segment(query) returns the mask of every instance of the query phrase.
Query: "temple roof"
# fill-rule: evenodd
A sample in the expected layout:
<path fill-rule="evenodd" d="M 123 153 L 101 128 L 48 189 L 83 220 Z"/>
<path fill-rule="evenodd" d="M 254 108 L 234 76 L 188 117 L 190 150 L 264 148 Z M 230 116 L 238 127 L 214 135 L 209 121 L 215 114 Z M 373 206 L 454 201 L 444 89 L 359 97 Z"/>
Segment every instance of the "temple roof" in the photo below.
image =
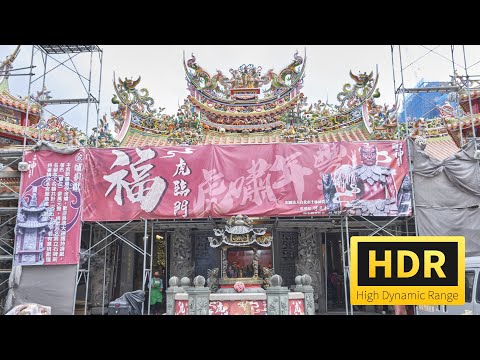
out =
<path fill-rule="evenodd" d="M 2 200 L 3 194 L 8 195 L 8 194 L 12 194 L 14 191 L 18 194 L 20 190 L 20 173 L 16 171 L 10 170 L 12 171 L 7 171 L 3 170 L 1 173 L 0 178 L 0 200 Z"/>
<path fill-rule="evenodd" d="M 218 70 L 215 80 L 195 62 L 194 56 L 184 64 L 190 93 L 175 115 L 162 114 L 163 108 L 156 109 L 147 89 L 136 89 L 142 79 L 114 78 L 113 82 L 115 93 L 111 103 L 118 104 L 118 109 L 111 113 L 117 135 L 116 139 L 123 146 L 130 144 L 164 144 L 175 145 L 182 144 L 235 143 L 300 142 L 332 141 L 341 140 L 362 141 L 368 139 L 382 139 L 375 126 L 386 121 L 390 122 L 396 113 L 396 107 L 378 106 L 374 100 L 381 95 L 376 87 L 378 80 L 378 72 L 349 74 L 353 82 L 345 84 L 337 97 L 339 104 L 335 106 L 318 101 L 308 107 L 307 99 L 300 91 L 304 77 L 305 61 L 296 52 L 293 62 L 280 72 L 282 81 L 271 75 L 273 70 L 268 71 L 269 77 L 261 74 L 261 68 L 251 65 L 243 65 L 237 70 L 230 69 L 233 78 L 227 79 Z M 267 85 L 263 98 L 258 98 L 262 85 Z M 387 129 L 388 139 L 392 138 L 392 130 Z M 360 126 L 364 129 L 360 134 L 354 131 Z M 224 95 L 219 96 L 214 92 L 222 90 Z M 139 136 L 146 136 L 142 141 Z M 340 130 L 350 128 L 351 131 Z"/>
<path fill-rule="evenodd" d="M 236 69 L 233 68 L 229 69 L 230 77 L 224 75 L 221 70 L 216 70 L 216 74 L 212 76 L 197 63 L 194 55 L 187 61 L 185 61 L 185 53 L 183 63 L 187 82 L 192 92 L 192 96 L 198 99 L 200 95 L 209 101 L 233 107 L 240 106 L 247 104 L 257 104 L 259 105 L 283 98 L 295 89 L 300 87 L 304 76 L 306 60 L 306 53 L 303 58 L 299 56 L 297 51 L 292 62 L 277 73 L 272 69 L 267 70 L 263 75 L 262 71 L 262 67 L 251 64 L 244 64 Z"/>
<path fill-rule="evenodd" d="M 26 112 L 27 108 L 27 102 L 23 99 L 19 99 L 15 97 L 8 92 L 8 89 L 4 89 L 2 92 L 0 88 L 0 106 L 6 106 L 19 110 L 23 112 Z M 36 115 L 38 115 L 39 111 L 38 107 L 36 107 L 32 105 L 30 109 L 30 113 Z"/>
<path fill-rule="evenodd" d="M 17 56 L 20 51 L 20 45 L 18 45 L 14 52 L 10 55 L 3 61 L 0 64 L 0 106 L 4 105 L 21 111 L 26 113 L 27 107 L 27 103 L 26 98 L 22 99 L 16 97 L 10 94 L 8 82 L 11 70 L 13 69 L 13 63 Z M 33 114 L 38 114 L 39 108 L 34 103 L 30 108 L 30 112 Z"/>
<path fill-rule="evenodd" d="M 431 137 L 427 138 L 427 145 L 424 151 L 430 156 L 439 160 L 443 160 L 454 154 L 461 149 L 455 144 L 451 136 L 443 136 Z"/>
<path fill-rule="evenodd" d="M 0 121 L 0 133 L 13 136 L 13 137 L 18 138 L 23 137 L 24 130 L 26 132 L 27 138 L 38 140 L 40 139 L 40 134 L 42 140 L 53 142 L 68 143 L 68 133 L 69 129 L 63 128 L 59 126 L 52 128 L 47 127 L 40 132 L 36 125 L 27 127 L 20 125 L 15 124 L 4 121 Z"/>
<path fill-rule="evenodd" d="M 277 131 L 242 134 L 236 133 L 228 133 L 216 131 L 207 131 L 199 144 L 251 144 L 268 143 L 293 142 L 293 138 L 286 137 L 282 131 L 278 130 Z M 326 132 L 317 133 L 315 137 L 307 139 L 303 137 L 300 131 L 296 131 L 297 140 L 307 142 L 325 142 L 348 141 L 365 141 L 374 139 L 368 131 L 363 121 L 358 121 L 357 123 Z M 159 134 L 152 134 L 130 127 L 120 146 L 125 147 L 160 146 L 172 145 L 174 142 L 169 135 Z"/>

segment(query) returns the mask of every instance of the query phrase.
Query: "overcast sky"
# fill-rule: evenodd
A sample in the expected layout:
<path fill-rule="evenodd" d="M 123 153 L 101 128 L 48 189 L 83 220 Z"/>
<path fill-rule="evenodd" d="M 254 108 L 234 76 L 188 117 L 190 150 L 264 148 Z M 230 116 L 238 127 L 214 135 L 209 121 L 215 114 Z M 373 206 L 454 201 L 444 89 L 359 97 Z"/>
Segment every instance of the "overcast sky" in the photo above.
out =
<path fill-rule="evenodd" d="M 103 58 L 100 95 L 100 116 L 116 108 L 111 102 L 113 91 L 113 73 L 118 77 L 143 77 L 138 88 L 147 88 L 155 101 L 155 107 L 165 107 L 165 113 L 175 114 L 178 106 L 188 94 L 182 61 L 184 50 L 187 60 L 193 51 L 199 65 L 212 74 L 218 69 L 229 75 L 229 68 L 237 68 L 243 64 L 253 64 L 266 70 L 273 68 L 277 73 L 290 63 L 297 49 L 302 57 L 306 47 L 307 61 L 303 92 L 310 103 L 320 100 L 336 103 L 336 97 L 346 82 L 350 82 L 349 71 L 354 73 L 375 71 L 377 65 L 380 77 L 378 85 L 381 93 L 380 103 L 394 104 L 394 94 L 393 69 L 397 88 L 401 83 L 399 47 L 394 46 L 393 67 L 390 45 L 243 45 L 99 45 L 103 50 Z M 427 81 L 449 81 L 453 71 L 451 45 L 401 45 L 405 87 L 414 87 L 421 78 Z M 77 55 L 71 63 L 67 55 L 57 55 L 47 59 L 45 83 L 53 98 L 85 98 L 88 85 L 90 53 Z M 465 50 L 469 75 L 480 75 L 480 46 L 467 45 Z M 64 115 L 65 120 L 85 131 L 86 127 L 86 105 L 80 105 Z M 30 93 L 35 94 L 41 87 L 43 78 L 38 76 L 44 72 L 42 56 L 40 51 L 33 56 L 35 66 L 33 80 Z M 98 97 L 100 77 L 100 58 L 96 52 L 92 58 L 91 91 L 93 96 Z M 13 95 L 26 95 L 29 81 L 28 76 L 15 76 L 10 78 L 10 90 Z M 14 66 L 18 68 L 31 65 L 32 45 L 23 45 Z M 462 45 L 454 45 L 454 59 L 458 73 L 465 74 Z M 57 116 L 68 110 L 71 106 L 50 105 L 46 108 Z M 2 60 L 15 49 L 16 45 L 0 45 L 0 59 Z M 89 117 L 89 130 L 96 125 L 96 108 L 92 107 Z M 83 84 L 75 73 L 61 66 L 51 70 L 65 60 L 68 67 L 81 73 Z M 18 70 L 13 73 L 26 73 L 28 70 Z"/>

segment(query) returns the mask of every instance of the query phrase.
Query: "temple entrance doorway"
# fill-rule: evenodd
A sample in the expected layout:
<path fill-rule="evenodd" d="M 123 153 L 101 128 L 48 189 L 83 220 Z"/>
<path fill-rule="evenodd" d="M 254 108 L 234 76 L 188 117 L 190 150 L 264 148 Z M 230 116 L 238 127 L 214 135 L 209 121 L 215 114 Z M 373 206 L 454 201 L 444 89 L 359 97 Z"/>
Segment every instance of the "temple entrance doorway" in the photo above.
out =
<path fill-rule="evenodd" d="M 327 299 L 327 312 L 344 312 L 345 310 L 344 271 L 344 267 L 342 255 L 342 242 L 341 233 L 335 233 L 331 232 L 326 234 L 325 240 L 323 246 L 326 258 L 326 267 Z"/>
<path fill-rule="evenodd" d="M 149 231 L 146 247 L 147 253 L 145 256 L 139 251 L 124 242 L 117 243 L 118 258 L 114 267 L 115 275 L 114 274 L 115 281 L 112 288 L 113 300 L 128 292 L 139 290 L 145 290 L 144 315 L 152 314 L 152 307 L 150 303 L 150 293 L 149 284 L 151 275 L 158 271 L 162 282 L 162 299 L 160 307 L 157 305 L 160 313 L 165 313 L 166 309 L 166 301 L 165 290 L 168 286 L 168 271 L 167 260 L 168 248 L 167 243 L 168 233 L 164 232 L 153 232 L 153 236 Z M 143 249 L 144 245 L 143 241 L 144 233 L 137 232 L 131 238 L 132 243 L 139 249 Z M 143 284 L 145 272 L 145 281 Z"/>

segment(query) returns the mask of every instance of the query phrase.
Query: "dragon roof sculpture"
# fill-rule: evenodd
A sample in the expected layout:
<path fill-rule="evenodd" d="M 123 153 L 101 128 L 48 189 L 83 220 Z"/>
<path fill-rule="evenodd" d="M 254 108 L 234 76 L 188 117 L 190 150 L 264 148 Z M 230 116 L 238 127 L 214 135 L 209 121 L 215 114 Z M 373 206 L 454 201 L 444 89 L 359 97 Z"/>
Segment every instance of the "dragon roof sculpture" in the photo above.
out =
<path fill-rule="evenodd" d="M 21 45 L 18 45 L 17 47 L 11 55 L 7 56 L 5 60 L 0 63 L 0 84 L 7 80 L 11 71 L 13 67 L 13 65 L 12 65 L 14 61 L 18 55 L 19 54 Z"/>
<path fill-rule="evenodd" d="M 211 75 L 198 64 L 193 53 L 190 59 L 186 63 L 184 54 L 184 67 L 187 81 L 192 88 L 208 99 L 223 104 L 233 104 L 242 100 L 248 103 L 262 103 L 281 98 L 287 94 L 298 85 L 301 84 L 304 75 L 306 60 L 306 55 L 302 58 L 297 51 L 294 55 L 294 60 L 277 74 L 271 68 L 262 75 L 262 67 L 251 64 L 244 64 L 236 69 L 232 68 L 229 71 L 230 77 L 224 75 L 222 71 L 216 70 L 215 74 Z"/>

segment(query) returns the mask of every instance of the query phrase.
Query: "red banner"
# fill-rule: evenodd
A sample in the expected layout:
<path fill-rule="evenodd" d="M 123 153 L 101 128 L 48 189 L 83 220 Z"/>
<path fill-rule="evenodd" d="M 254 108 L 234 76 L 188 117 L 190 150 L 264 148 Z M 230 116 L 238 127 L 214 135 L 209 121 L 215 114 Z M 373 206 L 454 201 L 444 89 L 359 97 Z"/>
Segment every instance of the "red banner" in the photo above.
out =
<path fill-rule="evenodd" d="M 246 300 L 242 301 L 236 300 L 223 300 L 221 301 L 209 301 L 209 315 L 267 315 L 267 300 Z M 178 312 L 176 315 L 180 315 Z"/>
<path fill-rule="evenodd" d="M 25 160 L 29 165 L 29 171 L 22 173 L 22 182 L 17 220 L 14 261 L 14 265 L 44 265 L 77 264 L 79 260 L 79 245 L 81 233 L 81 210 L 82 194 L 84 150 L 80 150 L 72 154 L 66 155 L 48 151 L 25 152 Z"/>
<path fill-rule="evenodd" d="M 124 221 L 141 218 L 154 219 L 225 217 L 240 214 L 251 216 L 319 216 L 336 215 L 347 212 L 353 215 L 372 216 L 386 216 L 407 215 L 411 214 L 410 187 L 405 141 L 377 141 L 368 143 L 352 142 L 290 144 L 220 145 L 131 149 L 86 149 L 86 169 L 85 200 L 83 221 Z"/>

